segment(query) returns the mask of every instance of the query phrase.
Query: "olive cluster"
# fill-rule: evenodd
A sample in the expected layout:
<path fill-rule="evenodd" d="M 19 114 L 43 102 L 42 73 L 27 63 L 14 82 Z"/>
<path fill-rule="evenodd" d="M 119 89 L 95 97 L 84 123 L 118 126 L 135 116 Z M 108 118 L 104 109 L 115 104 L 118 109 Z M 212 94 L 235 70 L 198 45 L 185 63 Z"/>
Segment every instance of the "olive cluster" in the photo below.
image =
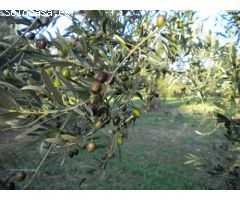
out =
<path fill-rule="evenodd" d="M 49 17 L 41 16 L 38 20 L 38 22 L 42 27 L 47 26 L 49 25 L 50 21 Z M 45 49 L 47 45 L 47 41 L 44 39 L 37 39 L 36 42 L 36 47 L 39 49 Z M 34 32 L 26 32 L 24 36 L 29 40 L 33 41 L 35 39 L 36 35 Z"/>

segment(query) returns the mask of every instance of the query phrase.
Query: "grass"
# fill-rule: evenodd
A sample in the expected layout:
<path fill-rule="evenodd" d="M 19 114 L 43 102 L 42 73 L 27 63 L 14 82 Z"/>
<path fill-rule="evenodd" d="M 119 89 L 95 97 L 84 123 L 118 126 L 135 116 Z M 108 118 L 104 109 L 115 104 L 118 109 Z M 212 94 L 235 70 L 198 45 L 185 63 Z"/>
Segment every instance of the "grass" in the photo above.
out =
<path fill-rule="evenodd" d="M 210 110 L 214 108 L 211 102 L 198 105 L 184 105 L 181 101 L 174 99 L 169 99 L 161 108 L 160 112 L 153 112 L 143 113 L 142 117 L 136 121 L 133 127 L 129 129 L 129 137 L 122 147 L 122 159 L 117 158 L 109 160 L 104 177 L 97 185 L 89 186 L 79 186 L 82 171 L 81 164 L 88 157 L 89 164 L 94 163 L 94 156 L 98 156 L 98 151 L 92 154 L 82 153 L 74 159 L 66 158 L 65 163 L 60 168 L 60 161 L 53 164 L 49 164 L 45 165 L 30 187 L 30 189 L 159 189 L 186 189 L 186 184 L 193 189 L 204 189 L 208 188 L 219 189 L 223 187 L 220 182 L 201 171 L 196 170 L 193 166 L 183 164 L 186 160 L 185 154 L 189 153 L 198 154 L 207 152 L 210 145 L 214 142 L 218 142 L 221 138 L 221 131 L 209 136 L 203 136 L 195 134 L 193 130 L 208 131 L 214 127 L 214 120 L 206 120 L 206 115 L 205 110 Z M 36 167 L 40 160 L 35 146 L 21 145 L 15 145 L 15 143 L 12 145 L 15 150 L 24 161 L 23 167 L 27 168 Z M 4 144 L 2 138 L 0 144 Z M 24 183 L 17 185 L 21 187 Z M 8 136 L 9 143 L 11 137 Z M 191 110 L 194 109 L 194 114 Z"/>

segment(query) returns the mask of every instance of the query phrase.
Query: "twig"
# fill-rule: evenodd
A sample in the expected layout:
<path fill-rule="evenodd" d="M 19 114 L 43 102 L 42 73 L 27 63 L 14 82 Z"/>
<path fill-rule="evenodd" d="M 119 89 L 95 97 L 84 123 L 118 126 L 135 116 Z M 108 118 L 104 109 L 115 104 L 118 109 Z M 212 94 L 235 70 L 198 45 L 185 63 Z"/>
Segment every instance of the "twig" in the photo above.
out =
<path fill-rule="evenodd" d="M 19 41 L 25 34 L 26 33 L 34 27 L 38 22 L 38 18 L 36 18 L 29 27 L 25 30 L 23 34 L 20 35 L 11 45 L 0 54 L 0 57 L 2 57 L 16 45 Z"/>
<path fill-rule="evenodd" d="M 20 52 L 16 54 L 12 59 L 7 61 L 4 65 L 0 66 L 0 68 L 4 68 L 6 66 L 10 64 L 8 63 L 11 63 L 18 58 L 21 53 L 22 52 Z"/>
<path fill-rule="evenodd" d="M 158 31 L 160 30 L 158 29 L 156 29 L 156 30 L 149 33 L 147 37 L 146 37 L 131 50 L 128 54 L 123 60 L 122 62 L 118 64 L 116 68 L 112 74 L 112 75 L 108 82 L 107 83 L 108 86 L 109 84 L 112 80 L 114 77 L 114 76 L 118 70 L 122 65 L 135 51 L 144 43 L 150 38 Z"/>
<path fill-rule="evenodd" d="M 33 169 L 8 169 L 11 171 L 15 172 L 22 171 L 35 172 L 37 170 Z"/>

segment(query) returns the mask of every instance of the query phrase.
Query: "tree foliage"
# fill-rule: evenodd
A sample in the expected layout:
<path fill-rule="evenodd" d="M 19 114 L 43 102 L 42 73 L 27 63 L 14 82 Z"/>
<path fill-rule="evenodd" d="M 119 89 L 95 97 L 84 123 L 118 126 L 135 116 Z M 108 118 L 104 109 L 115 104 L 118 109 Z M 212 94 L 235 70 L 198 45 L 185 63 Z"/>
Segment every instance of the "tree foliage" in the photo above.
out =
<path fill-rule="evenodd" d="M 66 28 L 64 34 L 57 30 L 54 35 L 48 30 L 56 28 L 56 24 L 61 17 L 58 11 L 49 11 L 51 16 L 38 16 L 36 11 L 32 11 L 32 15 L 27 17 L 20 14 L 13 16 L 6 16 L 7 11 L 0 12 L 0 81 L 0 127 L 6 132 L 13 131 L 17 133 L 16 140 L 28 138 L 33 138 L 42 159 L 32 174 L 19 170 L 17 174 L 0 162 L 1 175 L 5 176 L 0 183 L 2 188 L 14 189 L 16 180 L 22 181 L 26 176 L 28 181 L 23 188 L 28 188 L 44 164 L 51 161 L 58 162 L 63 165 L 66 157 L 73 158 L 87 151 L 89 155 L 97 151 L 97 164 L 90 165 L 87 159 L 79 168 L 86 168 L 86 173 L 82 175 L 82 181 L 80 185 L 87 180 L 89 184 L 93 184 L 102 179 L 108 160 L 116 156 L 121 157 L 121 149 L 128 136 L 128 129 L 141 115 L 144 110 L 148 110 L 153 105 L 160 104 L 154 100 L 165 99 L 172 89 L 176 85 L 175 95 L 182 97 L 189 95 L 195 96 L 202 101 L 215 96 L 222 98 L 215 104 L 222 110 L 216 113 L 217 123 L 222 124 L 226 127 L 225 135 L 232 145 L 214 149 L 219 155 L 214 163 L 214 172 L 210 169 L 211 163 L 189 153 L 188 162 L 206 168 L 208 172 L 214 175 L 224 174 L 227 180 L 232 175 L 237 179 L 226 182 L 229 188 L 240 188 L 237 178 L 239 147 L 238 101 L 240 88 L 239 75 L 239 12 L 228 12 L 223 15 L 229 22 L 224 33 L 227 38 L 234 38 L 234 41 L 222 46 L 217 38 L 220 33 L 209 32 L 205 37 L 201 37 L 202 30 L 201 26 L 196 26 L 197 12 L 189 11 L 170 11 L 164 14 L 157 11 L 126 11 L 93 11 L 89 10 L 70 13 L 71 24 Z M 141 103 L 135 102 L 137 98 Z"/>

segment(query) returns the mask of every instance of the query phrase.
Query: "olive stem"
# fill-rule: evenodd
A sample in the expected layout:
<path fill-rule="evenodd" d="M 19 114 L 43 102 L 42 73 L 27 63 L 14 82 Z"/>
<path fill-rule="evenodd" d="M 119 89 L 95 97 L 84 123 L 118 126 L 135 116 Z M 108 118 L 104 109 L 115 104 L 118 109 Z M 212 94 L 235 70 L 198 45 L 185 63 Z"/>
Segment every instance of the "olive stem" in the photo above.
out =
<path fill-rule="evenodd" d="M 9 64 L 10 63 L 11 63 L 19 57 L 20 54 L 21 56 L 21 52 L 17 53 L 11 60 L 7 60 L 9 61 L 7 62 L 3 65 L 0 67 L 3 68 Z"/>

